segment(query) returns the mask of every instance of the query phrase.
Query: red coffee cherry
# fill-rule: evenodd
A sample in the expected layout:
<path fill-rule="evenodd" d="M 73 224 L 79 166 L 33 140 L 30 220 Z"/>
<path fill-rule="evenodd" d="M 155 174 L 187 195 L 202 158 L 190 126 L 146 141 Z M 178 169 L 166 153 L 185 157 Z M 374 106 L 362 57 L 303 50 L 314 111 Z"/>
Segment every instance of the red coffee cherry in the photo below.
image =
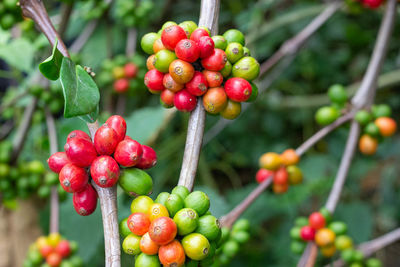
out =
<path fill-rule="evenodd" d="M 214 49 L 213 53 L 208 57 L 202 59 L 201 62 L 202 65 L 205 69 L 213 71 L 219 71 L 223 69 L 227 60 L 227 59 L 226 55 L 224 51 L 220 49 Z"/>
<path fill-rule="evenodd" d="M 49 266 L 54 267 L 60 266 L 60 265 L 62 261 L 62 257 L 58 253 L 54 252 L 50 254 L 46 257 L 46 262 Z"/>
<path fill-rule="evenodd" d="M 87 140 L 87 139 L 78 138 L 74 138 L 68 140 L 64 147 L 66 154 L 71 162 L 76 165 L 80 167 L 89 167 L 93 161 L 97 156 L 97 153 L 95 148 L 92 142 Z"/>
<path fill-rule="evenodd" d="M 309 226 L 316 230 L 320 229 L 325 227 L 326 222 L 325 219 L 321 213 L 317 212 L 313 212 L 309 217 Z"/>
<path fill-rule="evenodd" d="M 113 128 L 109 127 L 107 124 L 104 124 L 96 131 L 94 139 L 94 145 L 98 154 L 101 155 L 110 155 L 114 153 L 115 149 L 119 142 L 117 133 L 115 132 Z"/>
<path fill-rule="evenodd" d="M 85 139 L 89 141 L 92 141 L 91 137 L 85 132 L 80 130 L 75 130 L 71 132 L 70 132 L 67 137 L 67 142 L 71 139 L 76 138 L 80 138 Z"/>
<path fill-rule="evenodd" d="M 117 135 L 117 138 L 118 142 L 124 140 L 126 133 L 127 126 L 125 121 L 124 118 L 118 115 L 114 115 L 110 117 L 109 117 L 105 123 L 115 131 Z"/>
<path fill-rule="evenodd" d="M 124 73 L 125 77 L 130 78 L 135 78 L 138 72 L 138 66 L 137 68 L 136 64 L 130 62 L 130 63 L 125 64 L 124 67 Z"/>
<path fill-rule="evenodd" d="M 69 242 L 66 240 L 61 240 L 57 245 L 55 249 L 55 252 L 59 254 L 63 258 L 68 257 L 70 254 L 71 250 Z"/>
<path fill-rule="evenodd" d="M 148 232 L 151 222 L 148 215 L 144 213 L 139 212 L 135 212 L 137 213 L 134 213 L 129 216 L 127 222 L 129 230 L 136 235 L 141 236 Z"/>
<path fill-rule="evenodd" d="M 315 237 L 315 234 L 316 230 L 309 226 L 304 226 L 301 228 L 300 235 L 300 236 L 303 240 L 308 241 L 313 241 Z"/>
<path fill-rule="evenodd" d="M 186 257 L 185 252 L 182 245 L 181 244 L 178 240 L 174 240 L 166 245 L 161 246 L 158 251 L 159 259 L 162 265 L 172 267 L 177 266 L 183 266 L 185 262 Z"/>
<path fill-rule="evenodd" d="M 47 162 L 49 167 L 53 172 L 58 173 L 59 173 L 64 166 L 69 163 L 70 163 L 70 161 L 67 156 L 65 152 L 56 152 L 48 158 Z"/>
<path fill-rule="evenodd" d="M 157 157 L 156 153 L 153 148 L 150 147 L 145 145 L 142 145 L 143 154 L 140 160 L 136 165 L 135 167 L 138 168 L 143 169 L 147 169 L 151 168 L 156 165 L 157 161 Z"/>
<path fill-rule="evenodd" d="M 193 76 L 195 71 L 193 65 L 185 61 L 178 59 L 172 62 L 169 67 L 169 73 L 176 83 L 184 84 L 188 82 L 192 79 Z"/>
<path fill-rule="evenodd" d="M 43 259 L 44 258 L 48 257 L 51 253 L 53 253 L 54 250 L 52 246 L 48 244 L 44 244 L 46 245 L 41 246 L 39 250 L 41 255 L 42 255 Z"/>
<path fill-rule="evenodd" d="M 166 28 L 162 31 L 161 38 L 163 44 L 166 48 L 170 50 L 174 50 L 179 41 L 187 38 L 185 31 L 179 26 L 177 25 L 173 25 Z"/>
<path fill-rule="evenodd" d="M 228 100 L 225 91 L 223 87 L 212 87 L 214 88 L 209 88 L 206 93 L 203 97 L 203 105 L 206 111 L 211 114 L 217 114 L 223 110 L 227 106 Z"/>
<path fill-rule="evenodd" d="M 184 112 L 189 112 L 193 110 L 196 107 L 197 103 L 197 97 L 191 94 L 185 89 L 183 89 L 175 94 L 174 100 L 174 104 L 177 109 Z"/>
<path fill-rule="evenodd" d="M 256 179 L 257 183 L 261 184 L 263 182 L 268 179 L 269 179 L 273 178 L 274 172 L 269 170 L 263 169 L 259 169 L 256 174 Z"/>
<path fill-rule="evenodd" d="M 274 184 L 276 184 L 283 185 L 288 184 L 288 173 L 286 169 L 286 167 L 280 167 L 275 173 L 273 180 Z"/>
<path fill-rule="evenodd" d="M 148 231 L 151 239 L 155 242 L 160 245 L 165 245 L 174 240 L 175 237 L 177 233 L 177 227 L 175 223 L 171 218 L 167 217 L 159 217 L 152 221 Z"/>
<path fill-rule="evenodd" d="M 202 36 L 197 43 L 199 48 L 200 54 L 200 58 L 204 58 L 208 57 L 212 55 L 215 47 L 214 44 L 214 42 L 211 37 L 207 36 Z"/>
<path fill-rule="evenodd" d="M 365 0 L 361 1 L 364 6 L 371 9 L 375 9 L 379 7 L 382 4 L 383 0 Z"/>
<path fill-rule="evenodd" d="M 95 159 L 92 164 L 90 170 L 91 176 L 96 184 L 104 188 L 111 187 L 117 183 L 120 173 L 120 169 L 116 161 L 112 157 L 108 156 L 100 156 Z"/>
<path fill-rule="evenodd" d="M 163 106 L 167 108 L 170 108 L 174 106 L 174 99 L 175 93 L 167 89 L 166 89 L 164 90 L 163 90 L 160 96 L 160 100 Z"/>
<path fill-rule="evenodd" d="M 59 179 L 60 183 L 64 190 L 70 193 L 78 192 L 84 189 L 87 184 L 88 184 L 88 180 L 89 178 L 87 173 L 86 170 L 73 164 L 70 163 L 65 165 L 62 169 L 59 174 Z"/>
<path fill-rule="evenodd" d="M 150 90 L 155 91 L 162 91 L 164 88 L 163 84 L 163 80 L 164 74 L 161 72 L 155 69 L 151 69 L 153 70 L 149 70 L 145 75 L 144 82 L 145 84 Z"/>
<path fill-rule="evenodd" d="M 184 84 L 177 83 L 172 77 L 169 73 L 168 73 L 164 75 L 163 82 L 164 87 L 169 90 L 173 92 L 177 92 L 184 88 Z"/>
<path fill-rule="evenodd" d="M 208 36 L 209 38 L 209 34 L 205 29 L 201 28 L 197 28 L 197 29 L 193 31 L 190 37 L 190 40 L 192 40 L 196 42 L 199 42 L 200 38 L 204 36 Z"/>
<path fill-rule="evenodd" d="M 142 147 L 140 143 L 134 140 L 127 139 L 122 141 L 118 144 L 114 154 L 114 159 L 121 165 L 125 167 L 131 167 L 136 165 L 140 160 L 143 152 Z"/>
<path fill-rule="evenodd" d="M 195 71 L 194 75 L 191 81 L 187 82 L 185 86 L 189 93 L 196 96 L 200 96 L 206 93 L 207 91 L 208 85 L 207 81 L 205 77 L 201 72 L 197 71 Z"/>
<path fill-rule="evenodd" d="M 97 204 L 97 193 L 95 189 L 89 184 L 87 184 L 87 186 L 81 192 L 77 192 L 73 194 L 73 205 L 77 213 L 82 216 L 87 216 L 91 214 L 96 210 Z"/>
<path fill-rule="evenodd" d="M 129 89 L 129 80 L 125 78 L 121 78 L 121 79 L 116 80 L 113 85 L 115 92 L 120 93 L 124 93 L 128 91 Z"/>
<path fill-rule="evenodd" d="M 192 63 L 196 61 L 199 58 L 200 54 L 200 50 L 198 46 L 194 41 L 188 39 L 184 39 L 180 41 L 179 41 L 175 48 L 175 53 L 178 58 L 185 61 Z"/>
<path fill-rule="evenodd" d="M 229 99 L 230 99 L 237 102 L 243 102 L 249 99 L 251 95 L 252 91 L 252 89 L 251 84 L 247 81 L 245 79 L 236 77 L 237 78 L 231 78 L 227 80 L 224 87 L 227 95 Z"/>
<path fill-rule="evenodd" d="M 218 87 L 222 84 L 223 80 L 223 77 L 221 73 L 216 71 L 203 70 L 202 72 L 206 78 L 206 79 L 208 83 L 209 87 Z"/>

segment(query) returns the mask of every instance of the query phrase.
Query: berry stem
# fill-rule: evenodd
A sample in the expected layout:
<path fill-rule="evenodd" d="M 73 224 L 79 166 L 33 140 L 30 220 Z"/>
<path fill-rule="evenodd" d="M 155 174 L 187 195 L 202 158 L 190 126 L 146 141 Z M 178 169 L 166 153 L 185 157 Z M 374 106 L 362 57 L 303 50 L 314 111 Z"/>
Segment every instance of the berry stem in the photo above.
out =
<path fill-rule="evenodd" d="M 198 99 L 196 108 L 191 112 L 188 124 L 188 129 L 180 176 L 178 184 L 186 187 L 191 191 L 193 188 L 200 154 L 202 145 L 206 114 L 202 103 L 202 99 L 200 96 Z M 203 26 L 208 27 L 211 31 L 211 35 L 215 35 L 218 31 L 218 21 L 220 4 L 220 0 L 201 0 L 201 9 L 200 13 L 199 26 Z"/>

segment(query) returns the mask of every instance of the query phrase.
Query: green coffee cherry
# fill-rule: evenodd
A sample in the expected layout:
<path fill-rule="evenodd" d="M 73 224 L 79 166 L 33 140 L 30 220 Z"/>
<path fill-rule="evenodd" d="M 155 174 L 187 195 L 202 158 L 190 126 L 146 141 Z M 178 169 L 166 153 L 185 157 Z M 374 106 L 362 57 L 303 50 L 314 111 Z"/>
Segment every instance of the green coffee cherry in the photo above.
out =
<path fill-rule="evenodd" d="M 317 122 L 319 124 L 323 126 L 330 124 L 336 120 L 339 116 L 340 115 L 338 110 L 335 108 L 331 106 L 324 106 L 317 110 L 316 114 L 315 115 L 315 119 Z"/>
<path fill-rule="evenodd" d="M 328 91 L 328 95 L 332 103 L 343 104 L 348 100 L 348 97 L 345 89 L 342 85 L 336 84 L 330 87 Z"/>
<path fill-rule="evenodd" d="M 365 110 L 361 110 L 356 113 L 354 118 L 360 125 L 364 126 L 368 124 L 372 119 L 372 115 L 367 111 Z"/>

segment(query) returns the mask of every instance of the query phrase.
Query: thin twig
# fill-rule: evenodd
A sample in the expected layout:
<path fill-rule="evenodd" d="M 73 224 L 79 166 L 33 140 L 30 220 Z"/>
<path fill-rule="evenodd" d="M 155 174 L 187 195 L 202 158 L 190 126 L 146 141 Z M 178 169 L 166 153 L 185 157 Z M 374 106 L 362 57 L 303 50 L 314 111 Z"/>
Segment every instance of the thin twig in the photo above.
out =
<path fill-rule="evenodd" d="M 62 12 L 61 21 L 58 28 L 58 32 L 61 39 L 63 39 L 71 16 L 74 4 L 74 1 L 71 1 L 73 2 L 63 4 L 62 7 Z"/>
<path fill-rule="evenodd" d="M 127 34 L 126 49 L 126 53 L 127 57 L 132 57 L 135 53 L 136 49 L 137 37 L 137 30 L 134 28 L 129 28 Z"/>
<path fill-rule="evenodd" d="M 99 23 L 99 20 L 97 19 L 89 22 L 82 31 L 81 33 L 75 40 L 70 47 L 69 51 L 72 53 L 77 53 L 82 49 L 89 39 L 97 27 Z"/>
<path fill-rule="evenodd" d="M 188 129 L 180 176 L 178 184 L 185 186 L 191 191 L 193 188 L 202 144 L 204 131 L 205 119 L 206 116 L 201 97 L 199 97 L 195 110 L 191 112 L 188 125 Z M 199 22 L 199 26 L 203 26 L 208 27 L 211 31 L 211 35 L 215 35 L 218 31 L 218 21 L 220 4 L 220 0 L 201 0 L 201 8 Z"/>

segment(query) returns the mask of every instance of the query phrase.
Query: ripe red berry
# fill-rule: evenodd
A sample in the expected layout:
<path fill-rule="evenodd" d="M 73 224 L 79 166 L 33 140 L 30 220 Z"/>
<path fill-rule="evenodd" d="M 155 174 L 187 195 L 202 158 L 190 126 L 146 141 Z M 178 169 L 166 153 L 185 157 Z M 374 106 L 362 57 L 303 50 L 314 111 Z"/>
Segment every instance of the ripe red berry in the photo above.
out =
<path fill-rule="evenodd" d="M 55 249 L 55 252 L 59 254 L 62 258 L 68 257 L 70 254 L 71 250 L 69 242 L 66 240 L 61 240 L 57 245 Z"/>
<path fill-rule="evenodd" d="M 124 118 L 118 115 L 113 115 L 107 119 L 106 124 L 113 129 L 116 133 L 118 142 L 124 140 L 126 133 L 127 126 L 125 121 Z"/>
<path fill-rule="evenodd" d="M 144 80 L 145 85 L 151 90 L 154 91 L 161 91 L 164 89 L 163 82 L 164 73 L 161 72 L 155 69 L 151 69 L 153 70 L 149 70 L 146 74 Z"/>
<path fill-rule="evenodd" d="M 141 236 L 148 232 L 151 222 L 149 217 L 147 214 L 139 212 L 135 212 L 137 213 L 134 213 L 129 216 L 127 221 L 128 227 L 132 233 L 136 235 Z"/>
<path fill-rule="evenodd" d="M 47 162 L 49 167 L 53 172 L 58 173 L 59 173 L 64 166 L 69 163 L 70 163 L 70 161 L 67 156 L 65 152 L 56 152 L 48 158 Z"/>
<path fill-rule="evenodd" d="M 207 36 L 202 36 L 197 43 L 199 48 L 200 54 L 200 58 L 205 58 L 211 56 L 214 50 L 215 46 L 214 47 L 214 42 L 211 37 Z"/>
<path fill-rule="evenodd" d="M 197 97 L 191 94 L 185 89 L 183 89 L 175 94 L 174 100 L 174 104 L 177 109 L 181 111 L 188 112 L 192 111 L 196 106 L 197 102 Z"/>
<path fill-rule="evenodd" d="M 190 81 L 193 77 L 195 70 L 192 64 L 189 63 L 185 61 L 178 59 L 172 62 L 169 67 L 169 73 L 176 83 L 184 84 Z"/>
<path fill-rule="evenodd" d="M 39 251 L 42 256 L 42 257 L 46 258 L 47 257 L 52 253 L 53 253 L 54 250 L 52 246 L 48 244 L 45 244 L 39 248 Z"/>
<path fill-rule="evenodd" d="M 121 78 L 121 79 L 116 80 L 113 85 L 115 92 L 120 93 L 124 93 L 128 91 L 129 87 L 129 80 L 125 78 Z"/>
<path fill-rule="evenodd" d="M 108 124 L 104 124 L 96 131 L 94 139 L 94 145 L 98 154 L 101 155 L 109 155 L 113 154 L 119 142 L 117 133 Z"/>
<path fill-rule="evenodd" d="M 185 85 L 188 92 L 196 96 L 200 96 L 206 93 L 208 86 L 208 85 L 207 81 L 203 73 L 199 72 L 200 71 L 195 71 L 194 75 L 191 81 L 190 81 Z"/>
<path fill-rule="evenodd" d="M 118 182 L 118 180 L 120 173 L 120 169 L 116 161 L 112 157 L 108 156 L 98 156 L 93 162 L 90 168 L 91 177 L 92 177 L 95 183 L 101 187 L 108 188 L 106 187 L 111 187 Z"/>
<path fill-rule="evenodd" d="M 274 178 L 271 176 L 275 173 L 274 172 L 269 170 L 263 169 L 259 169 L 256 174 L 256 179 L 257 183 L 261 184 L 263 182 L 267 179 L 269 179 Z"/>
<path fill-rule="evenodd" d="M 92 140 L 89 135 L 85 132 L 80 130 L 75 130 L 71 132 L 70 132 L 67 137 L 67 142 L 71 139 L 76 138 L 80 138 L 85 139 L 89 141 L 93 141 Z"/>
<path fill-rule="evenodd" d="M 170 50 L 174 50 L 179 41 L 187 38 L 185 31 L 179 26 L 177 25 L 173 25 L 166 28 L 162 31 L 161 38 L 163 44 L 166 48 Z"/>
<path fill-rule="evenodd" d="M 202 65 L 205 69 L 213 71 L 219 71 L 223 69 L 227 60 L 227 59 L 226 55 L 224 51 L 220 49 L 214 49 L 213 53 L 208 57 L 202 59 L 201 62 Z"/>
<path fill-rule="evenodd" d="M 167 266 L 171 267 L 176 266 L 184 266 L 186 256 L 183 247 L 179 241 L 175 240 L 165 245 L 160 247 L 158 252 L 160 261 L 163 266 Z"/>
<path fill-rule="evenodd" d="M 375 9 L 379 7 L 382 4 L 383 0 L 362 0 L 362 4 L 366 7 L 371 9 Z"/>
<path fill-rule="evenodd" d="M 325 223 L 325 219 L 321 213 L 317 212 L 313 212 L 309 217 L 309 226 L 316 230 L 320 229 L 325 227 L 326 221 Z"/>
<path fill-rule="evenodd" d="M 174 105 L 174 99 L 175 93 L 167 89 L 164 89 L 160 95 L 160 100 L 164 107 L 165 106 L 167 108 L 173 107 Z"/>
<path fill-rule="evenodd" d="M 136 165 L 135 167 L 142 169 L 148 169 L 156 165 L 157 161 L 157 157 L 156 153 L 153 148 L 150 147 L 145 145 L 142 145 L 143 154 L 140 160 Z"/>
<path fill-rule="evenodd" d="M 95 148 L 92 142 L 87 140 L 87 139 L 78 138 L 74 138 L 68 140 L 64 147 L 66 154 L 71 162 L 76 165 L 80 167 L 89 167 L 93 160 L 97 157 L 97 153 Z"/>
<path fill-rule="evenodd" d="M 138 70 L 138 66 L 137 68 L 136 64 L 130 62 L 130 63 L 125 64 L 124 69 L 124 71 L 125 77 L 130 78 L 135 78 L 137 74 Z"/>
<path fill-rule="evenodd" d="M 208 36 L 209 38 L 209 34 L 205 29 L 201 28 L 197 28 L 197 29 L 193 31 L 190 37 L 190 40 L 192 40 L 196 42 L 199 42 L 200 38 L 204 36 Z"/>
<path fill-rule="evenodd" d="M 214 87 L 218 87 L 222 84 L 223 80 L 223 77 L 221 73 L 216 71 L 203 70 L 202 72 L 206 78 L 208 84 L 210 88 Z"/>
<path fill-rule="evenodd" d="M 134 140 L 130 140 L 128 139 L 120 142 L 117 147 L 114 154 L 114 159 L 121 165 L 125 167 L 131 167 L 136 165 L 140 160 L 143 152 L 141 144 Z"/>
<path fill-rule="evenodd" d="M 60 265 L 62 261 L 62 257 L 58 253 L 54 252 L 52 253 L 46 257 L 46 263 L 51 267 L 56 267 L 60 266 Z"/>
<path fill-rule="evenodd" d="M 236 78 L 231 78 L 227 80 L 224 86 L 227 95 L 229 99 L 230 99 L 237 102 L 242 102 L 248 100 L 250 97 L 252 92 L 252 88 L 250 83 L 244 79 L 242 78 L 234 77 Z"/>
<path fill-rule="evenodd" d="M 167 217 L 159 217 L 152 221 L 149 228 L 149 234 L 151 239 L 155 242 L 160 245 L 164 245 L 169 243 L 169 242 L 173 241 L 177 233 L 177 227 L 175 223 L 171 218 Z"/>
<path fill-rule="evenodd" d="M 315 229 L 314 229 L 309 226 L 304 226 L 301 228 L 300 235 L 300 236 L 303 240 L 308 241 L 313 241 L 315 237 Z"/>
<path fill-rule="evenodd" d="M 89 177 L 88 177 L 86 170 L 73 164 L 70 163 L 65 165 L 62 169 L 59 174 L 59 179 L 60 183 L 64 190 L 70 193 L 78 192 L 84 189 L 88 182 Z"/>
<path fill-rule="evenodd" d="M 97 193 L 95 189 L 89 184 L 87 184 L 83 191 L 74 193 L 73 196 L 73 205 L 77 213 L 82 216 L 87 216 L 91 214 L 96 210 L 97 204 Z"/>
<path fill-rule="evenodd" d="M 179 41 L 175 48 L 175 52 L 177 57 L 182 60 L 193 63 L 194 62 L 199 58 L 200 54 L 200 50 L 198 46 L 194 41 L 188 39 L 184 39 L 180 41 Z"/>
<path fill-rule="evenodd" d="M 288 184 L 288 173 L 286 169 L 286 167 L 281 167 L 276 171 L 274 176 L 273 179 L 274 184 L 276 184 L 283 185 Z"/>

